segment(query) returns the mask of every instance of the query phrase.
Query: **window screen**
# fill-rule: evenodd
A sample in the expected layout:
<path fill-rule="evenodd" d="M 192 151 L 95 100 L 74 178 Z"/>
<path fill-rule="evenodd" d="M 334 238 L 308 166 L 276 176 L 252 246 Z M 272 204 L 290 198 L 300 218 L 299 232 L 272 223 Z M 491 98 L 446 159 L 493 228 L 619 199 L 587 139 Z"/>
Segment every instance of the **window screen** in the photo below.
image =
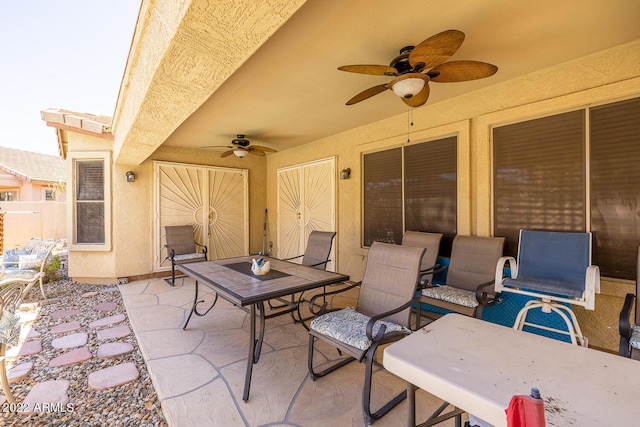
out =
<path fill-rule="evenodd" d="M 635 265 L 637 247 L 640 243 L 640 97 L 632 100 L 591 108 L 590 113 L 590 122 L 591 228 L 594 240 L 593 263 L 599 266 L 603 276 L 631 279 L 636 278 Z"/>
<path fill-rule="evenodd" d="M 585 112 L 581 110 L 495 128 L 493 134 L 494 235 L 506 237 L 504 254 L 516 256 L 520 228 L 559 231 L 586 231 L 585 218 Z"/>
<path fill-rule="evenodd" d="M 402 212 L 402 155 L 401 148 L 398 148 L 364 155 L 364 210 L 363 245 L 369 247 L 374 241 L 379 241 L 391 243 L 400 243 L 403 235 Z"/>
<path fill-rule="evenodd" d="M 450 256 L 452 242 L 457 230 L 457 136 L 408 146 L 404 148 L 405 163 L 404 168 L 405 192 L 405 230 L 439 232 L 444 234 L 441 244 L 440 254 Z"/>

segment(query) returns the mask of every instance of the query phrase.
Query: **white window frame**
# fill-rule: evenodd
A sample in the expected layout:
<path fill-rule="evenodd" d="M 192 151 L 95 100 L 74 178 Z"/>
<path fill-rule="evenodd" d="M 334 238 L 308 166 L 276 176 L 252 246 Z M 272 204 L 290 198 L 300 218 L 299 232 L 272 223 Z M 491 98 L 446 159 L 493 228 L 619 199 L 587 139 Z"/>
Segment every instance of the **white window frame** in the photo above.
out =
<path fill-rule="evenodd" d="M 71 176 L 71 191 L 68 192 L 68 199 L 71 209 L 71 213 L 67 215 L 68 222 L 67 225 L 68 232 L 71 234 L 68 245 L 70 250 L 83 251 L 110 251 L 112 248 L 112 225 L 111 202 L 112 198 L 111 191 L 111 152 L 95 151 L 87 151 L 85 152 L 72 152 L 68 154 L 69 162 L 68 161 L 69 168 L 67 176 Z M 104 243 L 96 244 L 82 244 L 76 243 L 77 239 L 77 208 L 76 210 L 77 178 L 76 172 L 78 162 L 83 162 L 86 161 L 102 161 L 104 165 L 104 194 L 104 215 L 105 239 Z"/>

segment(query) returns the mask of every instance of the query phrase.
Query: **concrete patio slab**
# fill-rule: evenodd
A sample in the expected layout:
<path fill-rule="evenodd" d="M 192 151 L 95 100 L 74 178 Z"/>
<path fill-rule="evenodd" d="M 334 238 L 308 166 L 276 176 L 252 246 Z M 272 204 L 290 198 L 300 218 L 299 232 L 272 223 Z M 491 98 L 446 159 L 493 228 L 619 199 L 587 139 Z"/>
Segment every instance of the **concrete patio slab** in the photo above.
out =
<path fill-rule="evenodd" d="M 167 399 L 197 390 L 215 379 L 219 374 L 213 365 L 208 361 L 200 356 L 188 354 L 147 361 L 147 365 L 155 387 L 161 400 Z"/>
<path fill-rule="evenodd" d="M 139 345 L 146 359 L 156 359 L 184 354 L 193 352 L 202 342 L 206 333 L 201 330 L 192 330 L 171 329 L 167 330 L 145 331 L 137 334 Z"/>
<path fill-rule="evenodd" d="M 159 297 L 155 295 L 149 294 L 131 294 L 127 299 L 128 306 L 132 308 L 137 307 L 157 306 L 159 303 Z"/>
<path fill-rule="evenodd" d="M 127 307 L 127 312 L 134 332 L 164 329 L 180 328 L 183 322 L 184 314 L 184 310 L 179 307 L 165 306 L 156 306 L 151 309 L 147 307 L 131 308 Z"/>
<path fill-rule="evenodd" d="M 193 427 L 210 426 L 244 427 L 248 425 L 244 420 L 242 414 L 237 408 L 237 403 L 230 394 L 223 379 L 218 378 L 198 389 L 197 393 L 187 393 L 176 397 L 163 399 L 161 403 L 169 426 Z M 223 410 L 212 410 L 212 408 L 226 408 Z"/>

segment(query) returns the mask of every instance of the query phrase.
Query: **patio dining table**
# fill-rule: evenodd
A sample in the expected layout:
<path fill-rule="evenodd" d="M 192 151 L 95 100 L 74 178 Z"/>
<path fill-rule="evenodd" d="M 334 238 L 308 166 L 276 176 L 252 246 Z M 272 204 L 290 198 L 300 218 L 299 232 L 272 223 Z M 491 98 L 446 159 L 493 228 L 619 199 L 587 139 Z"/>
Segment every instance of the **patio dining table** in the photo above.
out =
<path fill-rule="evenodd" d="M 249 349 L 243 395 L 244 402 L 248 401 L 253 365 L 259 361 L 265 329 L 265 319 L 295 312 L 303 302 L 302 293 L 315 289 L 349 280 L 347 275 L 319 269 L 273 258 L 263 257 L 265 261 L 269 261 L 271 266 L 270 272 L 261 276 L 254 275 L 251 270 L 251 262 L 256 256 L 237 257 L 186 264 L 179 266 L 181 271 L 196 281 L 195 294 L 191 311 L 182 329 L 186 328 L 192 315 L 205 316 L 214 306 L 219 296 L 250 313 Z M 215 291 L 216 296 L 211 306 L 202 311 L 197 308 L 204 301 L 198 298 L 199 282 Z M 269 314 L 265 314 L 265 302 L 274 299 L 281 299 L 291 297 L 289 302 L 284 309 L 277 309 Z M 256 320 L 260 322 L 256 329 Z M 298 295 L 297 299 L 292 296 Z"/>

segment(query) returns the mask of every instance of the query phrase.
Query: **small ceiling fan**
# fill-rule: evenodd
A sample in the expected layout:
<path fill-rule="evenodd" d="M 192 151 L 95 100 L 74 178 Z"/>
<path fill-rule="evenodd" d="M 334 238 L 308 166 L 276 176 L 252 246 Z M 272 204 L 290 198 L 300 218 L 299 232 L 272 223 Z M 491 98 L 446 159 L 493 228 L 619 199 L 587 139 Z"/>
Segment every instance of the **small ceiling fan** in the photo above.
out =
<path fill-rule="evenodd" d="M 232 139 L 231 144 L 233 145 L 225 146 L 207 146 L 201 148 L 208 148 L 223 147 L 231 149 L 222 153 L 221 153 L 220 157 L 226 157 L 233 154 L 240 158 L 245 157 L 247 153 L 259 156 L 264 156 L 266 152 L 275 152 L 277 151 L 268 147 L 256 145 L 251 145 L 250 141 L 246 138 L 244 134 L 237 134 L 236 138 Z"/>
<path fill-rule="evenodd" d="M 374 86 L 359 93 L 349 100 L 345 105 L 353 105 L 385 91 L 389 89 L 401 97 L 404 103 L 412 107 L 418 107 L 426 103 L 430 92 L 428 81 L 441 83 L 448 82 L 461 82 L 489 77 L 496 73 L 498 69 L 495 65 L 483 62 L 465 60 L 445 62 L 459 49 L 465 37 L 464 33 L 458 30 L 447 30 L 428 38 L 416 46 L 407 46 L 401 49 L 398 56 L 393 59 L 389 66 L 381 65 L 347 65 L 339 67 L 338 70 L 356 73 L 395 77 L 390 82 Z"/>

